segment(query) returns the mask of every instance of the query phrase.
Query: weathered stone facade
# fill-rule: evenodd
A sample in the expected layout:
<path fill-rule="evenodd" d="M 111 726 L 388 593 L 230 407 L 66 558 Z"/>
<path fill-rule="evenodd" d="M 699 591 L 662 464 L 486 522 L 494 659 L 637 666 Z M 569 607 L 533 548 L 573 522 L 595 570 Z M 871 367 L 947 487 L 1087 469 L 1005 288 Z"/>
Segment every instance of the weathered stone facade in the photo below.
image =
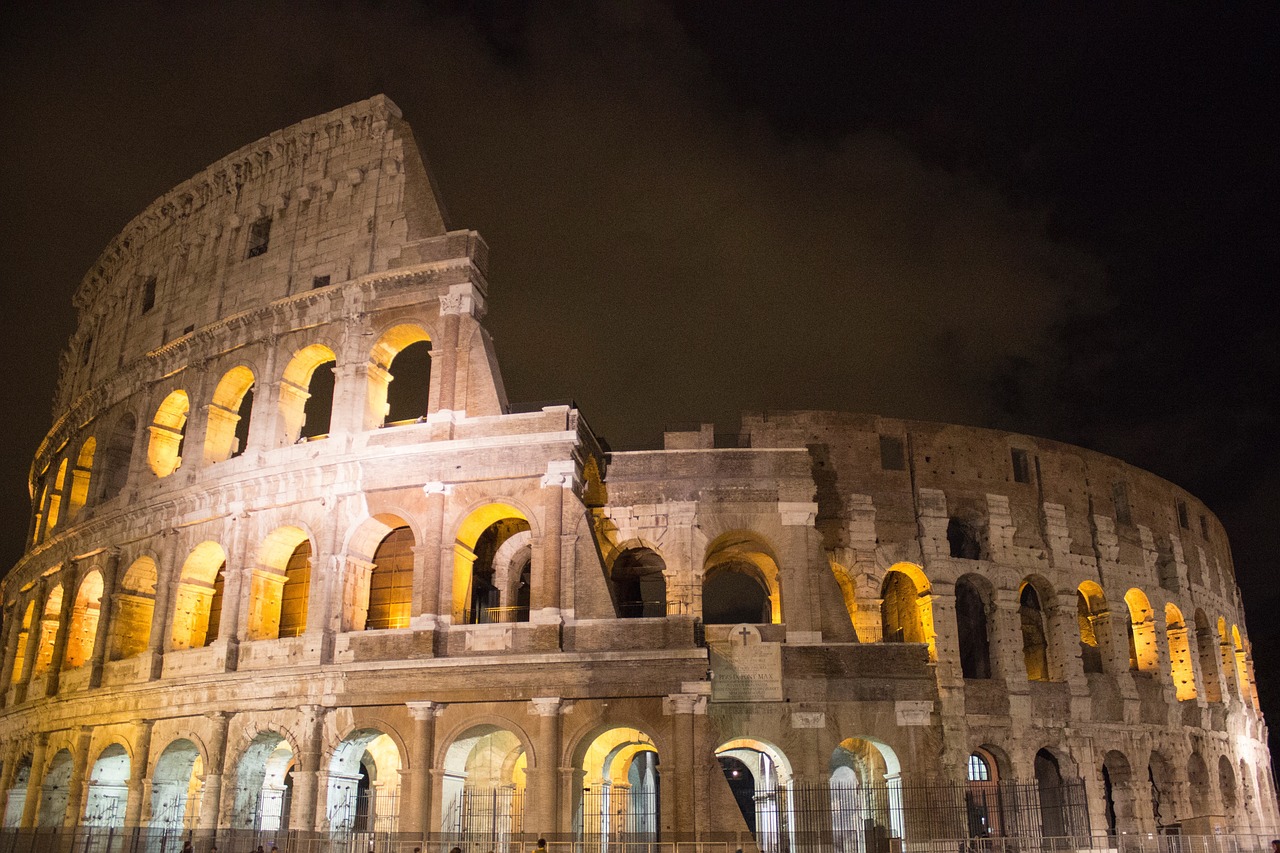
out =
<path fill-rule="evenodd" d="M 26 554 L 3 582 L 0 798 L 6 827 L 99 825 L 469 833 L 467 797 L 506 798 L 489 831 L 609 836 L 610 795 L 636 836 L 668 839 L 754 830 L 761 847 L 778 850 L 787 831 L 840 839 L 840 819 L 781 809 L 776 797 L 818 791 L 833 815 L 859 791 L 885 791 L 886 803 L 857 813 L 885 837 L 930 838 L 1013 833 L 975 803 L 996 783 L 1036 787 L 1044 816 L 1052 790 L 1082 778 L 1092 831 L 1258 831 L 1277 826 L 1275 792 L 1227 538 L 1211 511 L 1178 487 L 1109 457 L 1047 440 L 974 428 L 833 413 L 748 414 L 730 440 L 704 429 L 666 434 L 663 450 L 605 452 L 572 405 L 517 412 L 508 404 L 485 328 L 487 246 L 474 231 L 449 231 L 410 131 L 391 102 L 381 96 L 293 126 L 231 154 L 155 202 L 109 245 L 75 297 L 80 322 L 64 358 L 52 426 L 32 465 L 33 518 Z M 970 807 L 923 830 L 900 800 L 922 786 L 970 793 Z M 738 772 L 754 784 L 754 815 L 733 807 Z M 1046 815 L 1035 831 L 1051 835 L 1080 831 Z"/>

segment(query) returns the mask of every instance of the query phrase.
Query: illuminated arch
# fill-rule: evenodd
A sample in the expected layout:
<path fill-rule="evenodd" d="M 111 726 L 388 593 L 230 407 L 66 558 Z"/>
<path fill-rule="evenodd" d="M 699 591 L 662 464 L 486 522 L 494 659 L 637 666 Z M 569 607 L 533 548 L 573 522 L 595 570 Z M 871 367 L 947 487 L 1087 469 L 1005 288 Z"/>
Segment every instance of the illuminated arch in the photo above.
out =
<path fill-rule="evenodd" d="M 1171 675 L 1176 691 L 1176 698 L 1180 701 L 1194 699 L 1197 694 L 1191 652 L 1187 634 L 1187 628 L 1181 612 L 1177 606 L 1169 602 L 1165 608 L 1165 628 L 1170 657 Z"/>
<path fill-rule="evenodd" d="M 702 604 L 701 609 L 703 621 L 708 624 L 736 624 L 740 622 L 763 624 L 782 624 L 782 608 L 779 569 L 774 551 L 764 539 L 752 531 L 732 530 L 720 535 L 708 545 L 703 563 Z"/>
<path fill-rule="evenodd" d="M 173 650 L 203 647 L 217 640 L 220 630 L 220 613 L 226 562 L 225 552 L 217 542 L 205 541 L 196 546 L 184 562 L 175 596 L 170 645 Z"/>
<path fill-rule="evenodd" d="M 1023 581 L 1019 589 L 1019 612 L 1024 663 L 1027 678 L 1031 681 L 1051 681 L 1048 622 L 1042 603 L 1042 589 L 1045 597 L 1051 597 L 1052 593 L 1042 579 L 1029 577 Z"/>
<path fill-rule="evenodd" d="M 63 670 L 75 669 L 87 663 L 92 657 L 99 623 L 104 584 L 101 572 L 95 569 L 87 574 L 80 583 L 73 606 L 63 664 Z"/>
<path fill-rule="evenodd" d="M 1082 664 L 1085 673 L 1102 673 L 1104 669 L 1104 661 L 1110 658 L 1110 615 L 1103 592 L 1100 586 L 1092 581 L 1084 581 L 1077 587 L 1077 624 L 1079 632 Z"/>
<path fill-rule="evenodd" d="M 45 771 L 41 786 L 37 820 L 38 827 L 59 827 L 64 826 L 69 799 L 69 786 L 74 764 L 71 752 L 64 747 L 56 752 Z"/>
<path fill-rule="evenodd" d="M 1129 611 L 1129 659 L 1130 669 L 1134 671 L 1149 672 L 1156 671 L 1158 664 L 1158 653 L 1153 610 L 1146 595 L 1139 588 L 1132 588 L 1126 592 L 1124 598 Z"/>
<path fill-rule="evenodd" d="M 279 390 L 279 406 L 281 429 L 279 439 L 282 444 L 291 444 L 303 439 L 318 439 L 327 436 L 330 430 L 334 395 L 333 372 L 324 373 L 317 370 L 326 364 L 336 368 L 336 355 L 327 345 L 317 343 L 309 345 L 296 352 L 285 368 Z"/>
<path fill-rule="evenodd" d="M 215 389 L 211 403 L 208 408 L 204 455 L 206 463 L 215 463 L 240 455 L 246 448 L 254 394 L 255 379 L 253 371 L 242 365 L 233 368 L 224 374 Z"/>
<path fill-rule="evenodd" d="M 155 604 L 157 569 L 154 560 L 148 556 L 141 556 L 130 565 L 119 584 L 119 589 L 113 597 L 113 612 L 109 656 L 112 661 L 124 659 L 145 651 L 149 644 Z"/>
<path fill-rule="evenodd" d="M 61 519 L 61 508 L 63 493 L 67 472 L 68 463 L 67 458 L 62 458 L 58 466 L 54 480 L 47 490 L 47 502 L 45 510 L 46 526 L 46 532 L 53 531 Z"/>
<path fill-rule="evenodd" d="M 259 551 L 258 561 L 251 575 L 247 636 L 250 640 L 297 636 L 305 630 L 310 586 L 312 549 L 306 532 L 295 526 L 285 526 L 272 531 L 265 539 Z"/>
<path fill-rule="evenodd" d="M 198 745 L 188 738 L 178 738 L 167 745 L 156 762 L 151 785 L 151 827 L 172 832 L 194 829 L 203 791 L 204 758 Z"/>
<path fill-rule="evenodd" d="M 506 621 L 528 621 L 531 590 L 527 582 L 521 591 L 518 580 L 499 576 L 499 570 L 512 568 L 498 565 L 497 557 L 506 542 L 523 533 L 531 533 L 532 529 L 527 513 L 509 503 L 496 501 L 480 506 L 468 513 L 457 529 L 454 545 L 454 565 L 452 591 L 452 618 L 455 623 L 476 623 Z M 532 534 L 527 539 L 532 544 Z"/>
<path fill-rule="evenodd" d="M 639 546 L 628 548 L 618 553 L 609 565 L 609 579 L 616 615 L 622 618 L 665 617 L 667 613 L 666 563 L 658 552 L 648 547 Z"/>
<path fill-rule="evenodd" d="M 64 592 L 62 584 L 59 583 L 52 587 L 46 597 L 42 614 L 35 662 L 32 672 L 32 677 L 38 677 L 50 670 L 53 664 L 53 655 L 60 617 Z"/>
<path fill-rule="evenodd" d="M 393 737 L 375 727 L 356 730 L 344 737 L 335 750 L 329 763 L 326 813 L 330 830 L 336 832 L 396 832 L 398 828 L 400 779 L 403 764 L 400 746 Z"/>
<path fill-rule="evenodd" d="M 124 824 L 131 767 L 131 758 L 126 748 L 120 743 L 114 743 L 103 749 L 92 766 L 86 791 L 83 823 L 88 826 L 122 828 Z"/>
<path fill-rule="evenodd" d="M 893 749 L 878 739 L 862 736 L 845 738 L 833 750 L 829 763 L 832 792 L 832 825 L 837 837 L 837 846 L 843 850 L 856 850 L 855 833 L 874 825 L 877 834 L 892 838 L 904 838 L 903 801 L 901 785 L 901 762 Z M 884 792 L 883 797 L 869 798 L 875 805 L 869 810 L 863 807 L 860 791 L 867 788 L 878 788 Z"/>
<path fill-rule="evenodd" d="M 35 613 L 36 601 L 30 600 L 23 611 L 23 615 L 18 634 L 10 679 L 10 684 L 16 684 L 22 682 L 28 645 L 31 641 L 31 634 Z"/>
<path fill-rule="evenodd" d="M 271 730 L 259 731 L 250 742 L 236 763 L 235 777 L 236 785 L 232 806 L 231 827 L 237 829 L 255 829 L 271 832 L 287 828 L 289 815 L 286 810 L 292 785 L 292 772 L 296 754 L 291 743 L 281 733 Z"/>
<path fill-rule="evenodd" d="M 741 737 L 723 743 L 715 751 L 719 767 L 747 827 L 761 850 L 783 849 L 783 836 L 794 847 L 794 835 L 788 832 L 786 793 L 790 788 L 793 777 L 791 763 L 782 750 L 768 741 L 751 737 Z"/>
<path fill-rule="evenodd" d="M 187 418 L 190 406 L 188 395 L 184 390 L 175 390 L 169 394 L 159 406 L 149 429 L 151 435 L 148 445 L 147 457 L 149 467 L 156 476 L 162 478 L 173 474 L 181 465 Z"/>
<path fill-rule="evenodd" d="M 400 324 L 383 333 L 371 350 L 368 368 L 368 394 L 365 429 L 424 418 L 428 411 L 431 364 L 431 338 L 423 328 L 414 324 Z M 393 384 L 398 372 L 402 381 L 398 384 Z"/>
<path fill-rule="evenodd" d="M 881 614 L 882 642 L 897 642 L 922 643 L 928 644 L 929 658 L 936 661 L 936 641 L 931 604 L 931 586 L 921 567 L 907 562 L 900 562 L 892 566 L 886 573 L 881 586 Z"/>
<path fill-rule="evenodd" d="M 659 774 L 659 754 L 652 737 L 641 729 L 624 726 L 614 726 L 579 744 L 577 766 L 582 772 L 581 792 L 575 785 L 573 807 L 574 821 L 580 838 L 589 844 L 612 838 L 621 838 L 633 843 L 656 842 L 661 823 L 658 796 Z"/>
<path fill-rule="evenodd" d="M 441 831 L 452 841 L 468 848 L 481 842 L 505 849 L 507 840 L 523 831 L 522 793 L 526 785 L 530 754 L 528 743 L 514 727 L 498 721 L 473 723 L 452 738 L 442 756 L 443 777 Z M 481 808 L 473 808 L 471 804 L 481 804 Z"/>
<path fill-rule="evenodd" d="M 1257 699 L 1249 664 L 1247 653 L 1239 627 L 1233 624 L 1231 628 L 1231 641 L 1234 651 L 1235 669 L 1240 698 L 1244 704 L 1257 707 Z"/>
<path fill-rule="evenodd" d="M 90 491 L 94 460 L 96 452 L 96 441 L 94 437 L 90 436 L 82 443 L 72 475 L 68 491 L 68 518 L 75 518 L 89 501 Z"/>
<path fill-rule="evenodd" d="M 965 679 L 986 679 L 992 676 L 990 647 L 991 641 L 988 613 L 992 609 L 993 590 L 989 581 L 979 575 L 971 573 L 960 576 L 955 585 L 955 605 L 959 651 L 962 675 Z"/>

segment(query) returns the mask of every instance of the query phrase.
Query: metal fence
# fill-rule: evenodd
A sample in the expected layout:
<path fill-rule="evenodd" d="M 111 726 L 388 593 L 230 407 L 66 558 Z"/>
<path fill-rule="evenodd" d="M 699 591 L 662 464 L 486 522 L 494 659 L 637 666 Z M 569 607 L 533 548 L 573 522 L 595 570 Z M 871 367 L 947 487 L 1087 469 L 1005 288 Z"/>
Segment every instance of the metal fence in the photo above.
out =
<path fill-rule="evenodd" d="M 461 847 L 465 850 L 504 850 L 523 835 L 523 789 L 510 786 L 481 787 L 465 786 L 447 806 L 443 821 L 444 832 L 442 836 L 445 842 Z"/>

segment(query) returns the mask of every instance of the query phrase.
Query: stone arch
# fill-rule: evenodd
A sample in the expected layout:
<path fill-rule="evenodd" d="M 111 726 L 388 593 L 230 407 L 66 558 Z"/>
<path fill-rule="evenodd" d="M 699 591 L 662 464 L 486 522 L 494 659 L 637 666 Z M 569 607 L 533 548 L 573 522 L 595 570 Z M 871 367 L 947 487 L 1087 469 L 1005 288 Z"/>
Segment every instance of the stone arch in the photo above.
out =
<path fill-rule="evenodd" d="M 190 403 L 187 393 L 179 388 L 169 393 L 158 407 L 149 430 L 151 435 L 148 444 L 147 458 L 150 469 L 159 478 L 168 477 L 181 466 Z"/>
<path fill-rule="evenodd" d="M 721 744 L 715 751 L 721 771 L 746 825 L 761 850 L 779 849 L 785 831 L 790 828 L 785 817 L 786 793 L 790 788 L 793 777 L 792 764 L 783 751 L 771 742 L 752 737 L 739 737 Z M 788 833 L 788 842 L 793 840 Z"/>
<path fill-rule="evenodd" d="M 342 630 L 349 631 L 408 626 L 412 602 L 412 548 L 417 536 L 405 516 L 394 512 L 382 512 L 365 519 L 354 528 L 348 538 L 343 580 L 343 597 Z M 380 560 L 382 565 L 377 578 L 377 595 L 373 591 L 374 571 Z M 371 609 L 376 606 L 377 610 L 371 621 Z"/>
<path fill-rule="evenodd" d="M 59 462 L 53 482 L 46 488 L 45 513 L 45 531 L 47 536 L 56 528 L 62 517 L 61 511 L 68 466 L 68 460 L 64 457 Z"/>
<path fill-rule="evenodd" d="M 1242 636 L 1238 626 L 1233 624 L 1230 629 L 1230 636 L 1234 654 L 1236 679 L 1242 704 L 1256 706 L 1256 696 L 1250 675 L 1246 652 Z"/>
<path fill-rule="evenodd" d="M 277 528 L 267 535 L 259 549 L 257 564 L 251 574 L 250 602 L 246 639 L 272 639 L 299 636 L 306 628 L 308 598 L 310 589 L 312 546 L 307 532 L 299 527 L 290 525 Z"/>
<path fill-rule="evenodd" d="M 1212 795 L 1212 787 L 1207 766 L 1199 751 L 1193 751 L 1189 757 L 1187 765 L 1187 778 L 1192 818 L 1208 816 L 1213 813 Z"/>
<path fill-rule="evenodd" d="M 357 832 L 396 832 L 398 827 L 399 785 L 404 755 L 401 743 L 376 725 L 357 729 L 347 734 L 333 751 L 328 768 L 328 786 L 325 799 L 327 823 L 332 831 Z"/>
<path fill-rule="evenodd" d="M 1080 640 L 1080 649 L 1083 671 L 1087 673 L 1104 673 L 1104 661 L 1110 659 L 1110 614 L 1103 591 L 1097 583 L 1086 580 L 1077 587 L 1077 623 Z"/>
<path fill-rule="evenodd" d="M 1053 590 L 1046 580 L 1036 575 L 1024 578 L 1019 588 L 1019 613 L 1024 664 L 1027 677 L 1030 681 L 1054 681 L 1050 652 L 1049 623 L 1043 601 L 1053 601 Z"/>
<path fill-rule="evenodd" d="M 69 797 L 69 785 L 74 763 L 71 751 L 65 747 L 57 751 L 49 762 L 43 776 L 40 792 L 40 799 L 37 816 L 37 827 L 61 827 L 65 823 Z"/>
<path fill-rule="evenodd" d="M 493 566 L 494 584 L 501 592 L 501 600 L 511 602 L 510 606 L 516 609 L 509 614 L 513 621 L 528 621 L 532 580 L 532 530 L 524 530 L 511 536 L 496 549 L 492 562 Z"/>
<path fill-rule="evenodd" d="M 84 822 L 87 826 L 108 827 L 124 827 L 128 788 L 131 772 L 131 757 L 125 746 L 114 742 L 103 749 L 93 764 L 89 775 L 85 799 Z"/>
<path fill-rule="evenodd" d="M 1219 703 L 1223 700 L 1221 679 L 1219 667 L 1219 652 L 1216 646 L 1213 629 L 1206 614 L 1203 609 L 1197 608 L 1194 614 L 1194 627 L 1196 646 L 1196 656 L 1200 668 L 1205 700 L 1212 703 Z"/>
<path fill-rule="evenodd" d="M 1147 597 L 1141 590 L 1135 587 L 1126 592 L 1124 598 L 1129 611 L 1129 666 L 1132 671 L 1149 672 L 1156 671 L 1158 664 L 1158 653 L 1153 610 Z"/>
<path fill-rule="evenodd" d="M 156 597 L 157 567 L 152 556 L 144 555 L 137 558 L 125 572 L 112 599 L 112 620 L 109 658 L 113 661 L 131 657 L 146 650 L 149 644 Z"/>
<path fill-rule="evenodd" d="M 194 828 L 201 805 L 205 759 L 199 744 L 188 738 L 180 737 L 171 741 L 156 760 L 152 777 L 150 826 L 170 832 L 179 832 Z M 212 772 L 218 772 L 221 768 L 208 768 Z"/>
<path fill-rule="evenodd" d="M 36 601 L 31 599 L 22 611 L 23 615 L 18 630 L 16 645 L 10 676 L 10 684 L 18 684 L 23 680 L 26 657 L 28 645 L 31 641 L 31 634 L 35 617 Z"/>
<path fill-rule="evenodd" d="M 331 427 L 335 382 L 336 356 L 331 348 L 321 343 L 314 343 L 300 349 L 294 353 L 284 371 L 279 389 L 280 432 L 278 438 L 281 445 L 288 445 L 303 440 L 314 440 L 327 437 Z"/>
<path fill-rule="evenodd" d="M 1167 603 L 1165 609 L 1165 627 L 1170 659 L 1170 672 L 1176 691 L 1176 698 L 1180 701 L 1193 700 L 1197 695 L 1196 684 L 1187 628 L 1180 609 L 1172 603 Z"/>
<path fill-rule="evenodd" d="M 250 829 L 260 831 L 276 831 L 288 827 L 289 815 L 286 808 L 289 798 L 288 793 L 292 786 L 291 771 L 295 762 L 296 751 L 289 739 L 278 731 L 267 729 L 256 733 L 242 752 L 236 764 L 235 778 L 236 786 L 232 803 L 231 826 L 237 829 Z"/>
<path fill-rule="evenodd" d="M 573 816 L 576 835 L 588 843 L 619 837 L 629 842 L 643 843 L 656 841 L 661 824 L 659 798 L 659 753 L 653 738 L 643 729 L 614 724 L 579 744 L 574 765 L 581 775 L 581 784 L 574 786 Z"/>
<path fill-rule="evenodd" d="M 89 500 L 97 442 L 93 436 L 89 436 L 82 442 L 67 489 L 68 501 L 68 510 L 67 515 L 69 519 L 76 518 Z"/>
<path fill-rule="evenodd" d="M 955 605 L 959 651 L 962 675 L 965 679 L 989 679 L 992 674 L 990 647 L 991 641 L 988 615 L 992 610 L 993 592 L 990 582 L 979 575 L 969 573 L 958 578 L 955 585 Z"/>
<path fill-rule="evenodd" d="M 524 586 L 525 603 L 521 611 L 519 603 L 509 598 L 514 588 L 501 586 L 494 559 L 507 541 L 521 533 L 532 531 L 530 516 L 520 508 L 505 501 L 493 501 L 482 504 L 468 512 L 457 528 L 454 543 L 454 566 L 452 586 L 452 621 L 473 624 L 503 621 L 529 621 L 528 597 L 532 592 Z"/>
<path fill-rule="evenodd" d="M 133 451 L 137 433 L 137 419 L 134 413 L 127 411 L 121 414 L 108 434 L 104 447 L 100 479 L 102 500 L 109 500 L 117 496 L 127 486 L 132 462 Z"/>
<path fill-rule="evenodd" d="M 1123 753 L 1117 750 L 1110 750 L 1105 753 L 1100 771 L 1103 785 L 1103 806 L 1108 834 L 1117 835 L 1121 827 L 1136 827 L 1138 787 L 1129 761 Z"/>
<path fill-rule="evenodd" d="M 3 816 L 3 828 L 16 828 L 20 825 L 25 806 L 32 769 L 32 756 L 29 751 L 21 754 L 15 759 L 16 767 L 13 771 L 11 784 L 8 790 L 2 793 L 7 794 Z"/>
<path fill-rule="evenodd" d="M 630 547 L 615 556 L 609 567 L 610 590 L 612 594 L 616 615 L 621 618 L 665 617 L 667 613 L 666 563 L 658 552 L 647 547 Z"/>
<path fill-rule="evenodd" d="M 1219 794 L 1225 816 L 1230 824 L 1238 823 L 1240 801 L 1237 791 L 1235 773 L 1231 761 L 1227 755 L 1220 755 L 1217 764 L 1217 782 Z"/>
<path fill-rule="evenodd" d="M 223 375 L 215 389 L 212 400 L 208 408 L 204 452 L 205 462 L 215 463 L 241 455 L 246 450 L 254 397 L 255 379 L 253 371 L 247 366 L 239 365 L 230 369 Z"/>
<path fill-rule="evenodd" d="M 863 636 L 865 632 L 860 624 L 858 603 L 857 584 L 854 577 L 848 569 L 832 558 L 828 558 L 828 564 L 841 592 L 841 596 L 847 614 L 854 629 L 856 640 L 863 643 L 869 640 Z"/>
<path fill-rule="evenodd" d="M 1175 780 L 1171 764 L 1159 750 L 1153 750 L 1150 754 L 1147 770 L 1147 777 L 1151 808 L 1156 828 L 1161 828 L 1173 825 L 1176 821 L 1174 793 L 1173 788 Z"/>
<path fill-rule="evenodd" d="M 967 830 L 969 838 L 983 838 L 1003 835 L 1005 823 L 1000 794 L 1001 769 L 999 760 L 989 747 L 981 746 L 971 751 L 966 760 L 965 777 L 965 787 L 967 822 Z"/>
<path fill-rule="evenodd" d="M 885 575 L 880 590 L 881 606 L 882 638 L 884 642 L 928 643 L 930 659 L 936 660 L 935 636 L 931 604 L 931 586 L 922 569 L 911 563 L 903 562 L 892 565 Z"/>
<path fill-rule="evenodd" d="M 859 834 L 878 839 L 903 838 L 905 833 L 901 779 L 901 763 L 895 751 L 881 740 L 865 736 L 843 738 L 832 752 L 829 762 L 831 784 L 832 820 L 837 849 L 851 851 L 858 850 Z"/>
<path fill-rule="evenodd" d="M 56 636 L 58 631 L 64 593 L 62 583 L 57 583 L 46 593 L 40 624 L 35 661 L 32 672 L 32 678 L 41 676 L 52 668 Z"/>
<path fill-rule="evenodd" d="M 1066 782 L 1074 775 L 1071 769 L 1074 765 L 1069 757 L 1059 750 L 1045 746 L 1037 751 L 1033 760 L 1033 768 L 1038 797 L 1041 830 L 1044 836 L 1059 838 L 1074 834 L 1075 822 L 1072 805 L 1066 794 Z"/>
<path fill-rule="evenodd" d="M 703 621 L 708 624 L 735 624 L 740 623 L 781 624 L 782 610 L 779 570 L 774 550 L 762 537 L 752 531 L 732 530 L 720 535 L 708 545 L 703 562 L 702 602 L 701 610 Z"/>
<path fill-rule="evenodd" d="M 92 658 L 100 618 L 104 584 L 101 572 L 95 569 L 86 574 L 80 582 L 72 609 L 67 641 L 62 668 L 66 670 L 78 668 L 88 662 Z"/>
<path fill-rule="evenodd" d="M 430 336 L 422 327 L 411 323 L 403 323 L 390 328 L 382 334 L 371 350 L 368 367 L 368 395 L 366 428 L 409 422 L 425 418 L 428 412 L 432 362 Z"/>
<path fill-rule="evenodd" d="M 220 615 L 226 565 L 226 554 L 219 543 L 204 540 L 191 551 L 183 565 L 175 595 L 169 647 L 174 650 L 204 647 L 217 640 L 220 630 Z"/>
<path fill-rule="evenodd" d="M 447 838 L 465 846 L 482 841 L 504 848 L 506 839 L 523 831 L 523 796 L 531 754 L 528 737 L 518 728 L 503 719 L 472 721 L 450 735 L 441 754 L 442 782 L 442 831 Z"/>

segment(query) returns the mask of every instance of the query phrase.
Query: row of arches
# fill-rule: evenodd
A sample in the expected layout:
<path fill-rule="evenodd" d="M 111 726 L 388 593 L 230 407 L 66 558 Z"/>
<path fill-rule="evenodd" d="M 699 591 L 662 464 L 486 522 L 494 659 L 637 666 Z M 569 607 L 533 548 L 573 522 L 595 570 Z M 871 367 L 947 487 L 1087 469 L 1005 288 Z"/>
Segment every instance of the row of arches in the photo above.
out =
<path fill-rule="evenodd" d="M 1125 671 L 1156 674 L 1162 663 L 1161 636 L 1163 632 L 1169 678 L 1180 702 L 1202 697 L 1209 702 L 1224 702 L 1224 683 L 1246 703 L 1257 708 L 1251 661 L 1239 625 L 1229 625 L 1223 616 L 1212 622 L 1201 607 L 1196 609 L 1190 624 L 1176 603 L 1167 602 L 1160 613 L 1140 588 L 1129 588 L 1123 597 L 1124 608 L 1118 625 L 1114 624 L 1110 606 L 1100 584 L 1086 580 L 1076 588 L 1074 613 L 1066 613 L 1053 588 L 1042 576 L 1028 576 L 1018 584 L 1016 602 L 1016 626 L 1021 648 L 1021 669 L 1029 681 L 1065 681 L 1067 656 L 1078 654 L 1084 674 Z M 997 675 L 995 650 L 1002 617 L 998 592 L 988 578 L 972 573 L 958 577 L 953 588 L 959 665 L 964 679 L 987 679 Z M 887 572 L 881 586 L 881 637 L 886 641 L 928 643 L 935 657 L 931 585 L 921 569 L 910 564 L 899 564 Z M 1123 632 L 1125 646 L 1118 646 L 1118 630 Z"/>
<path fill-rule="evenodd" d="M 169 476 L 181 467 L 190 441 L 192 411 L 204 411 L 200 449 L 203 465 L 213 464 L 242 455 L 255 439 L 263 449 L 321 439 L 330 433 L 339 365 L 333 348 L 323 343 L 312 343 L 293 353 L 274 388 L 274 400 L 259 394 L 258 378 L 250 364 L 238 364 L 222 375 L 204 406 L 193 400 L 187 388 L 174 388 L 160 401 L 145 428 L 144 450 L 147 468 L 157 479 Z M 63 453 L 55 465 L 37 474 L 31 541 L 36 544 L 68 519 L 74 519 L 89 502 L 114 498 L 127 484 L 138 439 L 138 419 L 132 411 L 121 414 L 107 434 L 104 454 L 97 456 L 97 437 L 85 437 L 75 453 Z M 366 400 L 363 429 L 423 420 L 429 411 L 432 364 L 430 334 L 418 324 L 400 324 L 384 332 L 371 349 L 363 377 Z M 265 406 L 275 404 L 274 432 L 251 430 L 254 419 L 266 419 Z"/>

